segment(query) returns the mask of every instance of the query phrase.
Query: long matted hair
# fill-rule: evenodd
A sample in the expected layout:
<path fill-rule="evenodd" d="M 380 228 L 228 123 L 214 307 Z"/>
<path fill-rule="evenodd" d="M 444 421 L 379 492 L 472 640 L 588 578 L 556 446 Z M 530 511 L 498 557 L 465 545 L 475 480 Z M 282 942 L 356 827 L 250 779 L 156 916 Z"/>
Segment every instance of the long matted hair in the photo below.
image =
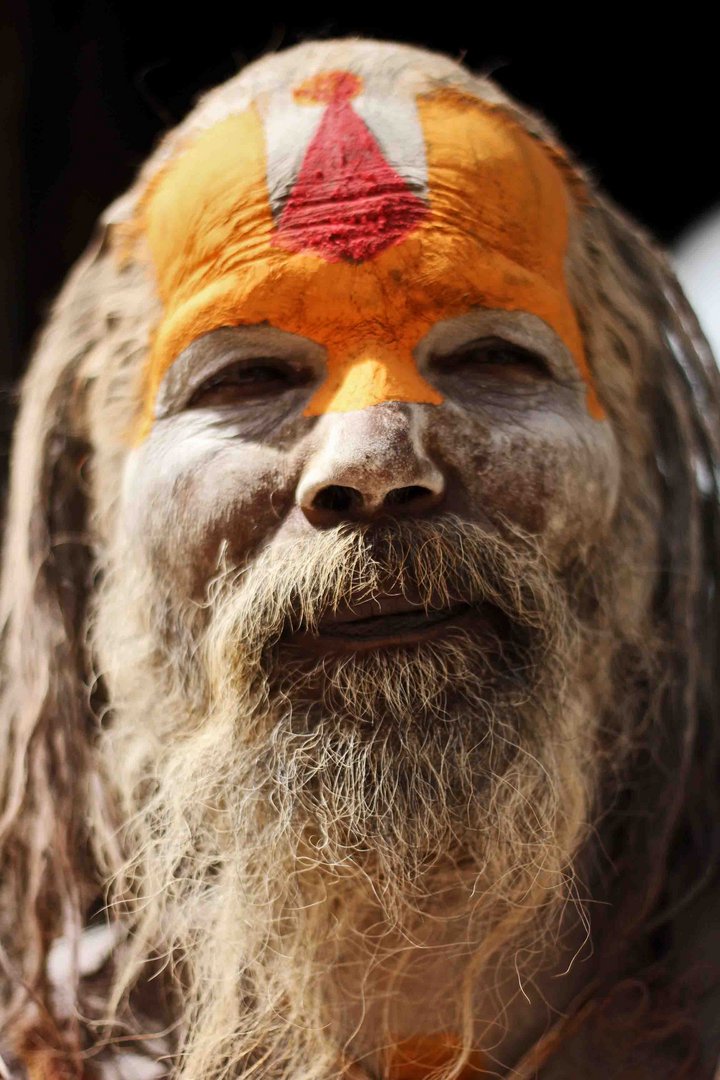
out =
<path fill-rule="evenodd" d="M 112 213 L 59 295 L 25 380 L 14 443 L 2 580 L 2 642 L 0 716 L 0 1052 L 6 1056 L 46 1053 L 58 1076 L 82 1077 L 86 1035 L 77 1013 L 62 1004 L 48 974 L 48 955 L 56 938 L 74 939 L 104 902 L 108 873 L 92 852 L 88 807 L 102 781 L 94 753 L 107 697 L 88 642 L 88 608 L 97 580 L 104 516 L 113 494 L 102 488 L 104 464 L 122 458 L 122 440 L 97 425 L 97 393 L 125 408 L 129 383 L 147 346 L 148 317 L 156 304 L 140 266 L 117 262 L 110 240 L 115 225 Z M 634 975 L 626 958 L 643 956 L 643 970 L 671 982 L 704 954 L 694 927 L 713 910 L 720 842 L 718 795 L 720 735 L 720 499 L 720 377 L 693 315 L 665 259 L 649 238 L 597 193 L 586 177 L 588 194 L 571 283 L 594 375 L 624 456 L 624 481 L 638 491 L 646 484 L 661 557 L 653 570 L 653 620 L 662 649 L 662 679 L 635 688 L 633 706 L 641 739 L 602 813 L 603 870 L 613 894 L 612 931 L 597 979 L 574 1008 L 576 1020 Z M 605 361 L 609 356 L 634 388 L 633 399 L 608 391 Z M 507 102 L 507 108 L 530 132 L 545 138 L 548 130 L 538 119 Z M 474 92 L 501 99 L 496 87 L 472 79 Z"/>

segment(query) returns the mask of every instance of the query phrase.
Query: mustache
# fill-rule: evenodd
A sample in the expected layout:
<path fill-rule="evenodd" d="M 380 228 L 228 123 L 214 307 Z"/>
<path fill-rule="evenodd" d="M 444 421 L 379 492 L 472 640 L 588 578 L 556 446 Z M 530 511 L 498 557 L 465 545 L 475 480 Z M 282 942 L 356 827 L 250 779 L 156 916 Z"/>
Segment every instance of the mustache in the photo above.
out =
<path fill-rule="evenodd" d="M 530 636 L 538 643 L 557 632 L 567 623 L 567 606 L 561 586 L 535 538 L 511 525 L 496 533 L 451 514 L 428 519 L 402 519 L 371 525 L 345 525 L 299 538 L 272 543 L 244 568 L 221 567 L 209 593 L 214 638 L 229 642 L 247 658 L 262 653 L 298 630 L 316 631 L 324 617 L 380 598 L 400 597 L 429 611 L 452 607 L 456 603 L 493 605 L 510 631 Z M 227 656 L 218 659 L 225 666 Z"/>

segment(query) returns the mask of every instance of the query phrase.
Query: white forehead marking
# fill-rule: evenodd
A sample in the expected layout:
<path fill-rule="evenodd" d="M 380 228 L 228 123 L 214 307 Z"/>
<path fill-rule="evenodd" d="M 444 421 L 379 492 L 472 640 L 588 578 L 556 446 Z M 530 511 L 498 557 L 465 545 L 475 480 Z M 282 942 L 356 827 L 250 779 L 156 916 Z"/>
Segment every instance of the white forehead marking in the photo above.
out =
<path fill-rule="evenodd" d="M 351 103 L 375 136 L 386 160 L 402 177 L 408 181 L 415 192 L 427 196 L 427 164 L 424 138 L 415 100 L 398 95 L 382 99 L 372 94 L 362 94 Z"/>
<path fill-rule="evenodd" d="M 290 90 L 273 95 L 263 110 L 266 142 L 268 193 L 273 214 L 276 218 L 281 211 L 299 172 L 308 147 L 317 130 L 326 107 L 322 105 L 300 106 L 294 101 Z"/>
<path fill-rule="evenodd" d="M 291 89 L 274 93 L 262 103 L 261 111 L 265 127 L 268 192 L 273 216 L 278 217 L 296 180 L 309 146 L 326 112 L 328 104 L 297 104 Z M 423 132 L 414 98 L 401 95 L 381 98 L 375 94 L 363 92 L 349 101 L 349 107 L 363 120 L 376 140 L 385 159 L 409 185 L 414 193 L 427 197 L 427 164 Z"/>
<path fill-rule="evenodd" d="M 368 93 L 378 103 L 374 107 L 378 111 L 391 101 L 404 99 L 412 105 L 416 95 L 445 86 L 459 87 L 487 101 L 507 104 L 508 100 L 498 86 L 476 76 L 447 57 L 412 46 L 366 40 L 343 39 L 334 41 L 306 43 L 255 61 L 228 81 L 204 94 L 184 121 L 166 135 L 143 166 L 136 182 L 126 195 L 114 202 L 102 217 L 104 225 L 128 220 L 147 184 L 167 160 L 175 156 L 192 138 L 234 113 L 243 112 L 254 103 L 262 110 L 262 103 L 278 94 L 289 94 L 292 87 L 314 75 L 329 70 L 351 71 L 362 79 Z M 384 139 L 382 129 L 368 113 L 368 117 L 391 164 L 398 168 L 391 139 Z M 413 154 L 406 142 L 407 162 L 412 163 Z"/>

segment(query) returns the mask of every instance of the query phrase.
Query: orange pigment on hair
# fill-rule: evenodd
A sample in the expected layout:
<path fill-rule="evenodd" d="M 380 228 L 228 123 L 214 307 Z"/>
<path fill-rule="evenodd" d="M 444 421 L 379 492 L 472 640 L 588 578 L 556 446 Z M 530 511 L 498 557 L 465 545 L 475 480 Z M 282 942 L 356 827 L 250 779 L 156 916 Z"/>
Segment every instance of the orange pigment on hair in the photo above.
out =
<path fill-rule="evenodd" d="M 431 1035 L 410 1037 L 400 1041 L 386 1053 L 383 1065 L 383 1075 L 386 1080 L 428 1080 L 436 1075 L 438 1071 L 454 1062 L 459 1052 L 459 1041 L 451 1034 L 438 1033 Z M 495 1074 L 490 1069 L 490 1064 L 485 1054 L 479 1051 L 471 1051 L 468 1061 L 459 1074 L 458 1080 L 475 1080 Z"/>

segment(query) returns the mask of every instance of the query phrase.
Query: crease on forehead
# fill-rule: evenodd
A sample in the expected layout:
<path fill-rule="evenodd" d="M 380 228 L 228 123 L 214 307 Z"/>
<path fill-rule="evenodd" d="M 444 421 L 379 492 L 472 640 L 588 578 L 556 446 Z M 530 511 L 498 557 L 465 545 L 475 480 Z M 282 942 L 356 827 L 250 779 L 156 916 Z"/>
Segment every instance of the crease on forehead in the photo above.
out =
<path fill-rule="evenodd" d="M 275 81 L 274 96 L 263 98 L 263 79 L 216 92 L 192 138 L 167 156 L 144 193 L 139 220 L 149 243 L 165 314 L 156 332 L 146 383 L 146 425 L 150 423 L 152 402 L 163 373 L 194 336 L 219 326 L 264 322 L 317 340 L 328 350 L 328 380 L 311 404 L 310 414 L 361 407 L 379 400 L 408 400 L 438 404 L 441 398 L 416 370 L 411 350 L 434 322 L 480 306 L 530 311 L 549 323 L 568 347 L 588 384 L 588 405 L 592 415 L 601 415 L 585 360 L 582 339 L 567 291 L 564 265 L 574 206 L 567 187 L 568 168 L 557 150 L 537 141 L 491 102 L 467 93 L 473 79 L 443 58 L 431 58 L 442 70 L 445 84 L 451 72 L 455 86 L 438 88 L 438 75 L 397 63 L 393 72 L 370 66 L 355 115 L 370 118 L 369 134 L 382 148 L 383 126 L 373 123 L 379 85 L 393 95 L 384 103 L 391 112 L 397 97 L 417 110 L 419 130 L 427 151 L 427 213 L 408 234 L 365 261 L 323 259 L 316 251 L 279 249 L 267 172 L 270 155 L 262 117 L 277 106 L 277 74 L 268 67 L 266 85 Z M 193 204 L 192 188 L 204 168 L 218 203 Z M 288 63 L 284 94 L 293 118 L 304 115 L 301 106 L 291 104 L 291 88 L 308 80 Z M 308 146 L 271 147 L 281 159 L 294 156 L 290 192 Z M 167 244 L 173 217 L 182 222 L 175 248 Z M 328 105 L 313 103 L 315 132 Z M 324 49 L 315 67 L 335 68 Z M 231 222 L 224 232 L 217 222 L 223 215 Z M 244 149 L 233 157 L 233 139 Z M 444 162 L 456 154 L 449 172 Z M 466 187 L 475 198 L 468 204 Z"/>

